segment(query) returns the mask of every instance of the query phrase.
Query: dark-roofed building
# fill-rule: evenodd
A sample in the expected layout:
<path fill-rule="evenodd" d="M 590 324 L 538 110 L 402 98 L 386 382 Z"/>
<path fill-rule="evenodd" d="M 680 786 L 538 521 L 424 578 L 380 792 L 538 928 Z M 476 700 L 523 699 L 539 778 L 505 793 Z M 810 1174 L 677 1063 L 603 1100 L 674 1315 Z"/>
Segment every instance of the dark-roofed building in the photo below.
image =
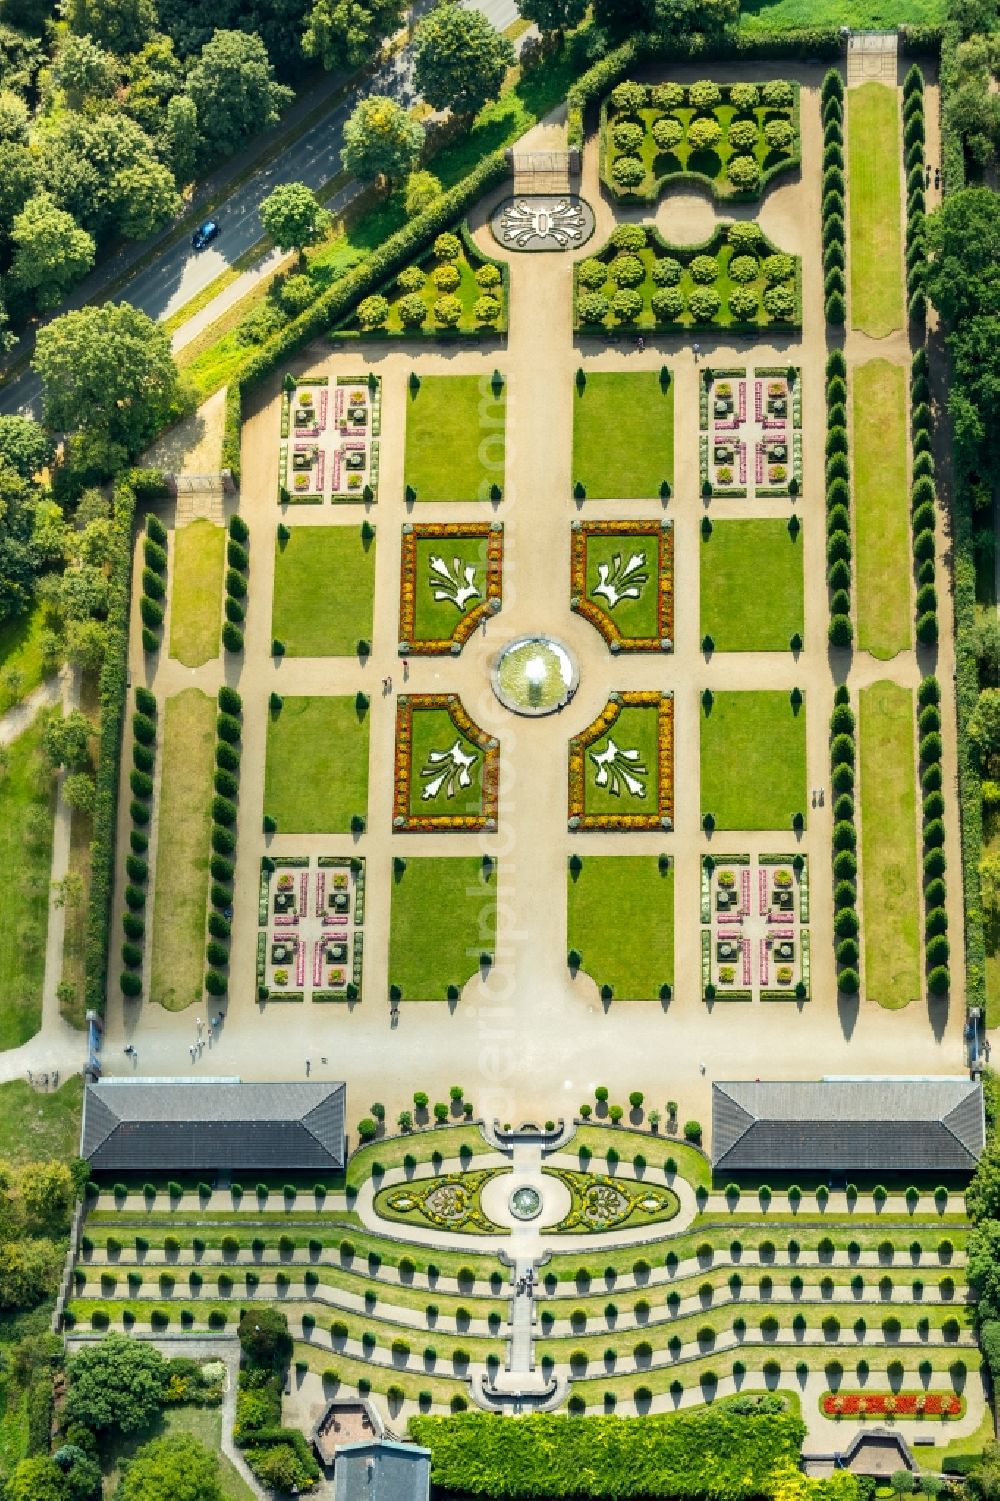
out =
<path fill-rule="evenodd" d="M 713 1084 L 711 1161 L 716 1172 L 924 1173 L 971 1174 L 985 1145 L 984 1105 L 981 1084 L 962 1077 L 925 1077 L 843 1078 L 808 1081 L 754 1081 L 720 1082 Z"/>
<path fill-rule="evenodd" d="M 95 1171 L 229 1173 L 255 1171 L 335 1172 L 343 1169 L 345 1161 L 345 1084 L 317 1081 L 247 1083 L 225 1078 L 187 1080 L 151 1079 L 108 1079 L 88 1085 L 85 1092 L 81 1153 Z"/>
<path fill-rule="evenodd" d="M 429 1501 L 431 1454 L 429 1450 L 412 1444 L 383 1439 L 338 1447 L 334 1468 L 334 1501 Z"/>

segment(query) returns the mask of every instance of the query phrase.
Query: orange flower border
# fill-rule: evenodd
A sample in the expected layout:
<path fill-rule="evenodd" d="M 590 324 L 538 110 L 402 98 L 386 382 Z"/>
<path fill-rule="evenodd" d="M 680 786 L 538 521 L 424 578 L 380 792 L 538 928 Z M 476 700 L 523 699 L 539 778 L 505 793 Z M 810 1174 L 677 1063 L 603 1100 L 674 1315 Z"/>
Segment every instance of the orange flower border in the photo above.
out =
<path fill-rule="evenodd" d="M 571 608 L 589 622 L 605 640 L 611 653 L 673 651 L 674 614 L 674 542 L 672 521 L 576 521 L 572 523 L 571 548 Z M 657 637 L 629 637 L 622 635 L 612 617 L 589 599 L 587 592 L 587 559 L 588 541 L 591 536 L 652 537 L 657 541 L 658 631 Z"/>
<path fill-rule="evenodd" d="M 482 621 L 500 610 L 502 603 L 503 523 L 496 521 L 489 523 L 405 523 L 402 530 L 398 651 L 402 655 L 457 655 Z M 435 539 L 487 539 L 486 596 L 479 604 L 459 618 L 451 635 L 441 639 L 424 640 L 415 638 L 417 570 L 417 545 L 420 540 Z"/>
<path fill-rule="evenodd" d="M 479 832 L 496 830 L 498 817 L 499 742 L 480 728 L 469 716 L 456 693 L 401 695 L 397 701 L 393 832 Z M 409 806 L 412 781 L 412 717 L 422 710 L 443 710 L 447 711 L 457 731 L 484 753 L 481 778 L 482 810 L 479 815 L 430 815 L 414 814 Z"/>
<path fill-rule="evenodd" d="M 674 809 L 673 745 L 674 737 L 674 706 L 672 693 L 662 694 L 657 691 L 613 692 L 603 712 L 583 731 L 569 741 L 569 809 L 568 826 L 570 830 L 629 831 L 672 830 Z M 658 711 L 658 810 L 656 814 L 587 814 L 585 810 L 585 754 L 588 748 L 610 730 L 626 707 L 655 707 Z"/>

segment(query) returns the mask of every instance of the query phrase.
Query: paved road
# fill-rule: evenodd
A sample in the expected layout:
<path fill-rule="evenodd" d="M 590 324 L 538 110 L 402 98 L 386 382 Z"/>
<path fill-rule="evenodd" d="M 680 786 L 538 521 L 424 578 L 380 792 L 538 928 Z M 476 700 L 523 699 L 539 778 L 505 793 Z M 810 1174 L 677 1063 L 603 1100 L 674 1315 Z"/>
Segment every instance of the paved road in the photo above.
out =
<path fill-rule="evenodd" d="M 412 52 L 408 47 L 396 55 L 348 99 L 331 110 L 261 172 L 240 187 L 212 212 L 223 228 L 218 240 L 201 252 L 194 251 L 187 236 L 166 246 L 153 264 L 138 273 L 115 296 L 128 301 L 158 321 L 169 317 L 235 262 L 263 237 L 259 205 L 277 184 L 299 180 L 317 191 L 341 170 L 342 126 L 358 97 L 375 92 L 389 93 L 405 104 L 413 101 Z M 0 389 L 0 413 L 37 412 L 40 400 L 40 381 L 31 371 Z M 273 266 L 271 257 L 233 283 L 224 302 L 217 307 L 214 301 L 199 319 L 198 330 L 220 315 L 226 305 L 246 294 L 254 282 Z M 466 7 L 481 10 L 500 31 L 511 24 L 518 16 L 516 0 L 462 0 Z M 339 208 L 350 195 L 348 190 L 335 201 Z M 175 340 L 175 349 L 186 339 Z"/>

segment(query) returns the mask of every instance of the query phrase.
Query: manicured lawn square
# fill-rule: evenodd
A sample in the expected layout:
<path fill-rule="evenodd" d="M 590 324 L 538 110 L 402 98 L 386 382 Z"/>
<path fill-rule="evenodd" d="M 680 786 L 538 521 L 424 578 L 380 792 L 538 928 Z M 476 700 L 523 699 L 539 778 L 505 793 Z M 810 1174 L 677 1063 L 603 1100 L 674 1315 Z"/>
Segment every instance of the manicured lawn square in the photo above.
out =
<path fill-rule="evenodd" d="M 898 1008 L 919 997 L 921 982 L 920 951 L 920 892 L 916 820 L 915 717 L 912 691 L 884 680 L 860 691 L 859 702 L 861 821 L 861 867 L 864 895 L 865 996 L 889 1008 Z"/>
<path fill-rule="evenodd" d="M 150 999 L 171 1010 L 179 1010 L 203 998 L 205 932 L 217 709 L 215 699 L 193 688 L 167 699 L 162 717 L 161 783 L 158 815 L 152 935 Z"/>
<path fill-rule="evenodd" d="M 272 634 L 285 643 L 286 655 L 311 657 L 355 654 L 359 640 L 371 641 L 373 625 L 373 598 L 376 546 L 374 538 L 365 541 L 358 526 L 295 526 L 286 542 L 276 541 Z"/>
<path fill-rule="evenodd" d="M 353 815 L 367 814 L 369 733 L 369 715 L 366 708 L 359 713 L 354 697 L 338 697 L 287 697 L 280 711 L 271 714 L 268 726 L 265 781 L 264 812 L 275 819 L 279 831 L 296 833 L 349 832 Z"/>
<path fill-rule="evenodd" d="M 664 387 L 657 372 L 588 372 L 585 383 L 574 387 L 574 429 L 573 482 L 584 486 L 587 498 L 659 498 L 663 482 L 673 483 L 674 418 L 673 381 Z"/>
<path fill-rule="evenodd" d="M 912 638 L 911 570 L 899 562 L 910 554 L 910 507 L 907 474 L 907 449 L 905 371 L 903 367 L 880 358 L 855 367 L 851 384 L 853 433 L 854 507 L 857 580 L 857 647 L 884 661 L 911 647 Z"/>
<path fill-rule="evenodd" d="M 390 984 L 398 987 L 404 1000 L 446 1000 L 448 985 L 460 987 L 478 970 L 481 952 L 493 953 L 495 940 L 497 868 L 495 864 L 486 872 L 481 857 L 405 857 L 405 869 L 393 874 L 389 968 Z"/>
<path fill-rule="evenodd" d="M 225 529 L 202 518 L 177 529 L 174 538 L 172 577 L 169 581 L 171 607 L 170 630 L 170 655 L 189 667 L 201 666 L 218 655 L 220 642 L 226 537 Z"/>
<path fill-rule="evenodd" d="M 408 386 L 405 458 L 405 484 L 413 490 L 418 501 L 489 501 L 492 485 L 504 486 L 505 452 L 506 384 L 495 390 L 488 371 L 481 376 L 424 376 L 416 390 Z"/>
<path fill-rule="evenodd" d="M 848 154 L 850 309 L 852 326 L 878 339 L 904 325 L 904 292 L 901 237 L 901 212 L 899 104 L 897 88 L 871 81 L 846 93 Z"/>
<path fill-rule="evenodd" d="M 588 747 L 584 754 L 584 806 L 587 817 L 614 815 L 656 815 L 659 807 L 659 759 L 658 754 L 659 712 L 656 707 L 627 706 L 622 710 L 609 731 Z M 611 741 L 621 754 L 618 760 L 606 765 L 594 758 L 607 755 Z M 634 750 L 638 756 L 625 755 Z"/>
<path fill-rule="evenodd" d="M 661 872 L 656 856 L 624 857 L 584 855 L 580 872 L 568 875 L 568 943 L 582 955 L 582 966 L 598 986 L 611 985 L 616 1000 L 644 1000 L 658 998 L 661 986 L 673 983 L 674 939 L 674 872 L 672 864 Z"/>
<path fill-rule="evenodd" d="M 729 691 L 716 693 L 709 709 L 702 705 L 700 758 L 702 815 L 711 812 L 718 829 L 754 830 L 759 829 L 790 830 L 795 813 L 807 814 L 806 763 L 806 707 L 804 697 L 796 712 L 787 693 L 776 691 Z"/>
<path fill-rule="evenodd" d="M 701 635 L 711 637 L 718 651 L 787 651 L 793 634 L 802 635 L 804 618 L 804 585 L 801 529 L 793 540 L 786 521 L 780 519 L 744 519 L 715 522 L 708 538 L 702 538 L 700 575 Z"/>
<path fill-rule="evenodd" d="M 418 709 L 412 713 L 412 733 L 410 811 L 411 815 L 480 816 L 483 808 L 483 752 L 462 735 L 446 709 Z M 470 785 L 464 787 L 458 771 L 449 760 L 440 759 L 457 743 L 462 756 L 473 758 L 466 770 Z"/>
<path fill-rule="evenodd" d="M 420 538 L 416 541 L 415 618 L 414 641 L 448 640 L 465 614 L 481 605 L 487 596 L 487 567 L 489 543 L 487 537 L 449 537 L 445 538 Z M 431 565 L 432 558 L 445 566 L 452 580 L 457 582 L 458 590 Z M 477 592 L 457 603 L 456 596 L 466 592 L 472 586 Z"/>

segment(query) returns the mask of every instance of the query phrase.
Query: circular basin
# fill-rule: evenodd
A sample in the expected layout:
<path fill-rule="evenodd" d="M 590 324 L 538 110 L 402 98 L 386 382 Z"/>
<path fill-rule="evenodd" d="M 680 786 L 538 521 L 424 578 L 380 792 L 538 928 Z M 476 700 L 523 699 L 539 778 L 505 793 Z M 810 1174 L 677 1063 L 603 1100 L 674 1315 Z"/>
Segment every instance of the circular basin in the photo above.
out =
<path fill-rule="evenodd" d="M 514 1217 L 520 1220 L 525 1221 L 533 1219 L 540 1214 L 542 1206 L 541 1196 L 535 1188 L 529 1185 L 522 1185 L 511 1193 L 509 1201 L 510 1210 Z"/>
<path fill-rule="evenodd" d="M 521 715 L 537 717 L 551 713 L 561 708 L 572 698 L 578 683 L 577 667 L 567 648 L 557 640 L 543 636 L 527 636 L 516 639 L 503 648 L 495 662 L 491 676 L 493 689 L 500 702 L 511 711 Z"/>

